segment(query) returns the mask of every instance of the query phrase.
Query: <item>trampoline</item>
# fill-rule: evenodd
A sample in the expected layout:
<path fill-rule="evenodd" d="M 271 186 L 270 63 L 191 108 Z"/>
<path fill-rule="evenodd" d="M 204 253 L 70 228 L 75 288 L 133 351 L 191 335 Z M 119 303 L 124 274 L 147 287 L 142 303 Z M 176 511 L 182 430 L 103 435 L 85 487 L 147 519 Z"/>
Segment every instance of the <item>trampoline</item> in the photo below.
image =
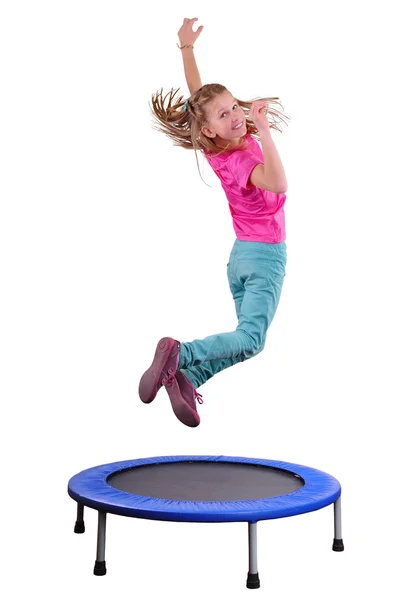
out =
<path fill-rule="evenodd" d="M 144 519 L 185 522 L 248 522 L 248 534 L 249 566 L 246 584 L 249 589 L 261 587 L 257 564 L 257 522 L 262 520 L 283 518 L 317 510 L 334 503 L 334 538 L 332 549 L 336 551 L 344 551 L 341 526 L 341 486 L 335 478 L 321 471 L 305 466 L 272 460 L 222 456 L 165 456 L 123 461 L 98 466 L 84 470 L 71 478 L 68 484 L 68 495 L 77 502 L 77 518 L 74 529 L 75 533 L 84 533 L 84 506 L 98 510 L 97 553 L 94 569 L 94 575 L 106 575 L 105 549 L 107 513 Z"/>

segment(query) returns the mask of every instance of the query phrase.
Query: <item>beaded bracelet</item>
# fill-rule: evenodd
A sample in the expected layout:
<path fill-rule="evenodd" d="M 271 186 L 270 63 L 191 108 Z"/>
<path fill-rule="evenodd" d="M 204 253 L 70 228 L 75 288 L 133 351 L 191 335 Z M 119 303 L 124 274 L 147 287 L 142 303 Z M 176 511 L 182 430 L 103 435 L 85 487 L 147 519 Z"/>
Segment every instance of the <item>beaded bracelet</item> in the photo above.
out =
<path fill-rule="evenodd" d="M 179 46 L 178 42 L 177 44 L 176 44 L 178 48 L 182 49 L 183 48 L 194 48 L 194 45 L 187 45 Z"/>

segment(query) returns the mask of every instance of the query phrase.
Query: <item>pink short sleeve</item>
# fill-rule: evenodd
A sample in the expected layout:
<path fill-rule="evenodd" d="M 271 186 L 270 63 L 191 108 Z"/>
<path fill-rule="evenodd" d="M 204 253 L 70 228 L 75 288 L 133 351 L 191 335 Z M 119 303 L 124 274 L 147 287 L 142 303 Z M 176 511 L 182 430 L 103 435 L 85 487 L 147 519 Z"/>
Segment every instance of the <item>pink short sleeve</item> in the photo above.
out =
<path fill-rule="evenodd" d="M 230 157 L 229 168 L 233 177 L 242 188 L 250 189 L 252 185 L 247 185 L 248 180 L 251 173 L 255 166 L 259 164 L 263 164 L 263 162 L 259 157 L 252 153 L 244 151 L 238 151 L 233 153 L 232 157 Z"/>

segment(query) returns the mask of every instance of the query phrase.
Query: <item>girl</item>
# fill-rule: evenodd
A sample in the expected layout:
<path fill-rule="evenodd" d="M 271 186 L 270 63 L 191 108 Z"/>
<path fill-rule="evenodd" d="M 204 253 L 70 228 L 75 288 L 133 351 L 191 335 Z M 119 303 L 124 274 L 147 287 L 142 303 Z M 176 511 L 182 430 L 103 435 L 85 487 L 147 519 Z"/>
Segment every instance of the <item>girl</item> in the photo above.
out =
<path fill-rule="evenodd" d="M 195 390 L 220 371 L 252 357 L 263 351 L 267 332 L 278 306 L 285 273 L 286 259 L 284 204 L 286 199 L 287 181 L 283 166 L 271 136 L 270 127 L 279 130 L 275 117 L 281 118 L 280 112 L 274 108 L 277 98 L 266 98 L 247 103 L 236 98 L 221 84 L 202 85 L 194 56 L 194 43 L 204 27 L 193 32 L 193 24 L 197 19 L 185 19 L 178 33 L 186 78 L 191 96 L 183 102 L 183 97 L 174 98 L 178 90 L 172 90 L 163 97 L 162 90 L 153 95 L 151 109 L 157 121 L 157 129 L 172 139 L 175 145 L 202 152 L 219 179 L 227 197 L 236 236 L 227 267 L 228 282 L 234 300 L 238 323 L 236 330 L 182 343 L 170 337 L 164 337 L 158 342 L 153 361 L 140 380 L 139 395 L 144 403 L 151 403 L 162 385 L 166 388 L 174 413 L 181 422 L 190 427 L 200 425 L 197 403 L 202 403 L 202 396 Z M 254 138 L 260 139 L 262 149 Z"/>

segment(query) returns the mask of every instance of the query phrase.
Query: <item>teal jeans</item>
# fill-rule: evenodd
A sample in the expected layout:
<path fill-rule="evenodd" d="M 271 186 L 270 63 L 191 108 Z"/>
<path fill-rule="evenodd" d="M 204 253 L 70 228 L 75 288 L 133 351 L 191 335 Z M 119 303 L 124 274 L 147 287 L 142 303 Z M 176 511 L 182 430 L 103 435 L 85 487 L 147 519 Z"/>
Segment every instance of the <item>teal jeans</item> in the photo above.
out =
<path fill-rule="evenodd" d="M 180 348 L 179 368 L 196 389 L 220 371 L 255 356 L 263 350 L 265 344 L 267 331 L 274 317 L 280 298 L 285 272 L 287 257 L 285 241 L 276 244 L 242 241 L 237 239 L 233 246 L 227 267 L 228 281 L 235 305 L 238 323 L 235 331 L 211 335 L 201 340 L 197 339 L 191 342 L 181 343 Z"/>

